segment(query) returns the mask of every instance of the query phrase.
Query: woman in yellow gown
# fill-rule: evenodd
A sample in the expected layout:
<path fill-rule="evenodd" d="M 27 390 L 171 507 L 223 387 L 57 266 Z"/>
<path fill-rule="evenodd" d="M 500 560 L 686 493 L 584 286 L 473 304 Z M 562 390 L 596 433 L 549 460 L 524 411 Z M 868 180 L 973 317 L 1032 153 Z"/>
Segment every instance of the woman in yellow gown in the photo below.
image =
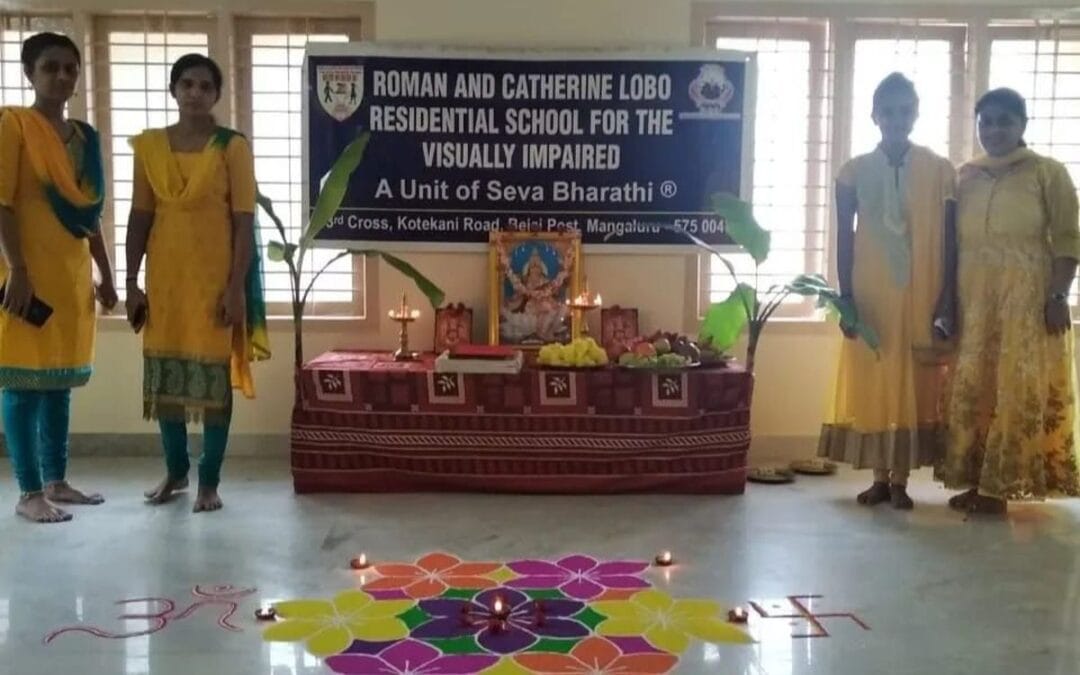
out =
<path fill-rule="evenodd" d="M 1080 255 L 1077 191 L 1064 165 L 1029 150 L 1022 141 L 1027 122 L 1026 102 L 1016 91 L 1001 89 L 984 94 L 976 108 L 979 138 L 986 155 L 966 164 L 959 173 L 960 338 L 947 407 L 947 453 L 935 474 L 947 487 L 966 490 L 949 500 L 954 509 L 1003 514 L 1008 500 L 1040 498 L 1056 494 L 1080 494 L 1076 441 L 1076 394 L 1069 296 Z"/>
<path fill-rule="evenodd" d="M 838 267 L 841 293 L 854 301 L 860 320 L 872 327 L 881 338 L 878 354 L 845 329 L 832 408 L 819 440 L 819 455 L 875 471 L 872 486 L 857 496 L 859 504 L 872 505 L 888 501 L 896 508 L 911 509 L 913 504 L 905 489 L 910 470 L 933 464 L 941 454 L 939 400 L 944 372 L 933 328 L 936 315 L 943 315 L 939 327 L 943 336 L 951 331 L 945 322 L 952 297 L 949 271 L 955 258 L 953 189 L 955 176 L 950 162 L 908 141 L 918 113 L 918 99 L 913 84 L 899 73 L 885 78 L 874 93 L 873 117 L 883 140 L 874 152 L 854 158 L 841 169 L 837 182 L 838 231 Z"/>
<path fill-rule="evenodd" d="M 66 482 L 71 389 L 85 385 L 90 378 L 96 325 L 91 259 L 96 263 L 101 279 L 96 296 L 107 309 L 117 302 L 109 258 L 100 234 L 100 215 L 105 185 L 97 132 L 89 125 L 65 118 L 64 109 L 74 90 L 81 68 L 80 52 L 70 38 L 52 33 L 39 33 L 23 42 L 21 57 L 24 72 L 34 88 L 35 98 L 32 108 L 0 108 L 0 245 L 3 251 L 0 273 L 5 280 L 0 323 L 0 385 L 3 389 L 3 415 L 7 450 L 21 493 L 16 512 L 33 522 L 60 522 L 72 517 L 53 503 L 101 504 L 101 495 L 84 495 Z M 43 316 L 41 302 L 51 308 L 51 316 Z"/>
<path fill-rule="evenodd" d="M 127 242 L 127 307 L 129 320 L 137 332 L 144 328 L 144 417 L 159 420 L 168 474 L 159 485 L 145 494 L 152 503 L 162 503 L 187 485 L 190 466 L 186 422 L 204 423 L 204 442 L 199 464 L 199 487 L 194 512 L 221 509 L 218 487 L 231 419 L 233 387 L 254 398 L 250 361 L 269 357 L 254 218 L 256 191 L 251 150 L 245 137 L 217 125 L 210 111 L 220 97 L 223 82 L 220 68 L 207 57 L 189 53 L 172 66 L 169 86 L 180 112 L 178 123 L 165 129 L 147 130 L 132 140 L 135 156 L 133 199 Z M 138 274 L 144 254 L 147 258 L 146 293 L 138 285 Z"/>

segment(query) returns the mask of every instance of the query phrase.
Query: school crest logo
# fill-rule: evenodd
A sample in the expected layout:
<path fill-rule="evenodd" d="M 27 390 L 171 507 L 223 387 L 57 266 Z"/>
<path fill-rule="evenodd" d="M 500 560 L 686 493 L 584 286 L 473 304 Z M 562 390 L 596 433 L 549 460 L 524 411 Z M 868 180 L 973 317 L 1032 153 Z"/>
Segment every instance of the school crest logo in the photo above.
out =
<path fill-rule="evenodd" d="M 318 98 L 323 109 L 332 117 L 341 123 L 354 114 L 359 107 L 363 98 L 364 76 L 364 66 L 334 66 L 316 66 L 316 86 Z"/>
<path fill-rule="evenodd" d="M 689 86 L 689 94 L 691 99 L 700 113 L 710 116 L 723 116 L 726 107 L 734 97 L 735 91 L 734 85 L 728 78 L 724 67 L 718 64 L 711 63 L 702 65 L 699 73 Z"/>

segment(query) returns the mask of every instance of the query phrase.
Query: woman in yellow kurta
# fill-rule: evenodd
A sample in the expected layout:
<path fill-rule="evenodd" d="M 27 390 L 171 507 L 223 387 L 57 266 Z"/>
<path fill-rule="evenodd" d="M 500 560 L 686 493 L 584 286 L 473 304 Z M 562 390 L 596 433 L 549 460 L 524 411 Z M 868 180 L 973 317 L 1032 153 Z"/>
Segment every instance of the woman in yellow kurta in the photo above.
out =
<path fill-rule="evenodd" d="M 145 494 L 152 503 L 161 503 L 186 486 L 189 463 L 186 422 L 204 422 L 204 442 L 199 464 L 199 489 L 194 512 L 217 510 L 222 506 L 217 491 L 232 413 L 232 388 L 240 389 L 247 398 L 255 397 L 249 362 L 269 357 L 254 221 L 256 191 L 250 145 L 240 134 L 217 126 L 210 111 L 221 95 L 222 73 L 213 60 L 193 53 L 178 59 L 171 71 L 170 90 L 181 112 L 177 125 L 144 132 L 132 141 L 135 154 L 133 201 L 127 242 L 128 278 L 128 317 L 137 332 L 144 327 L 144 416 L 159 420 L 168 473 L 160 485 Z M 137 284 L 144 251 L 147 259 L 146 293 Z"/>
<path fill-rule="evenodd" d="M 873 486 L 858 495 L 858 502 L 869 506 L 890 500 L 895 508 L 910 509 L 913 505 L 905 489 L 910 470 L 933 463 L 941 455 L 939 401 L 943 368 L 933 329 L 936 311 L 946 310 L 952 297 L 947 280 L 950 257 L 945 250 L 952 227 L 953 168 L 948 161 L 908 140 L 918 113 L 918 99 L 912 82 L 895 73 L 886 78 L 875 91 L 873 117 L 883 137 L 876 151 L 854 158 L 841 169 L 837 182 L 839 279 L 842 294 L 854 301 L 859 317 L 879 334 L 881 348 L 877 354 L 845 329 L 832 408 L 820 438 L 819 455 L 875 471 Z M 940 324 L 942 334 L 949 332 L 949 326 Z"/>
<path fill-rule="evenodd" d="M 60 522 L 72 517 L 53 503 L 102 504 L 102 496 L 82 493 L 66 483 L 71 388 L 85 385 L 91 374 L 95 333 L 94 284 L 90 259 L 96 262 L 101 279 L 96 296 L 109 309 L 117 303 L 110 261 L 99 231 L 104 184 L 98 135 L 90 125 L 65 118 L 65 106 L 73 94 L 81 66 L 80 52 L 68 37 L 43 32 L 24 41 L 21 56 L 24 71 L 34 88 L 35 100 L 31 108 L 0 108 L 0 245 L 4 251 L 0 272 L 5 280 L 0 323 L 0 386 L 3 390 L 3 414 L 7 451 L 22 494 L 16 512 L 34 522 Z M 44 304 L 51 308 L 51 316 L 42 314 Z"/>
<path fill-rule="evenodd" d="M 1007 500 L 1080 493 L 1076 443 L 1076 395 L 1069 297 L 1080 253 L 1077 193 L 1064 165 L 1027 149 L 1022 139 L 1027 123 L 1026 102 L 1013 90 L 994 90 L 981 98 L 976 108 L 979 138 L 986 155 L 962 167 L 959 178 L 960 310 L 960 341 L 947 408 L 947 454 L 935 473 L 948 487 L 967 490 L 949 500 L 952 508 L 991 513 L 1004 513 Z"/>

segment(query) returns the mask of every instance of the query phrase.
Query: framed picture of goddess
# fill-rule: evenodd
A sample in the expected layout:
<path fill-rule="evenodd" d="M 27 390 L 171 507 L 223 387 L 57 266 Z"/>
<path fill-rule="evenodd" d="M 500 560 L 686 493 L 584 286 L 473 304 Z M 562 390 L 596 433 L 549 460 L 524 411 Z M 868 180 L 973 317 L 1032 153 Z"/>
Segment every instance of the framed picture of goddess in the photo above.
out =
<path fill-rule="evenodd" d="M 526 348 L 539 348 L 546 343 L 569 343 L 578 332 L 566 301 L 579 293 L 581 238 L 579 232 L 497 232 L 489 234 L 489 340 L 491 344 L 511 345 Z"/>

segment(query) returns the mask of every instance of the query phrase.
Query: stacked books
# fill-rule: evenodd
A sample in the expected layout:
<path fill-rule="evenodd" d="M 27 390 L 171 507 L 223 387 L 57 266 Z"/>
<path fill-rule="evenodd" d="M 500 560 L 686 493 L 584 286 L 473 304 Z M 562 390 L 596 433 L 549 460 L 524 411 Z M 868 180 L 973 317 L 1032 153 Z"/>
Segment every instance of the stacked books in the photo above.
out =
<path fill-rule="evenodd" d="M 522 351 L 504 346 L 472 345 L 456 345 L 439 356 L 435 362 L 435 372 L 490 374 L 519 374 L 523 365 Z"/>

